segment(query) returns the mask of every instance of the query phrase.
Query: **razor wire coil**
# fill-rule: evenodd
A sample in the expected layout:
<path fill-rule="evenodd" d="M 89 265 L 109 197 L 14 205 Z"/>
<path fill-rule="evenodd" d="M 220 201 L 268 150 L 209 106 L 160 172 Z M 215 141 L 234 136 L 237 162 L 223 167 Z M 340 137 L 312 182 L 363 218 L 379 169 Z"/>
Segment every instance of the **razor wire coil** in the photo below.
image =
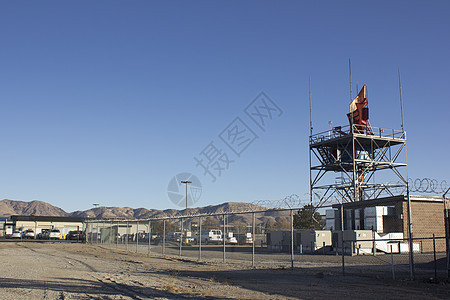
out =
<path fill-rule="evenodd" d="M 425 178 L 418 178 L 414 179 L 414 180 L 410 178 L 408 184 L 410 192 L 414 192 L 431 193 L 440 194 L 446 191 L 448 185 L 446 180 L 439 181 L 435 179 Z"/>
<path fill-rule="evenodd" d="M 291 195 L 285 197 L 285 198 L 277 200 L 256 200 L 252 202 L 252 204 L 264 207 L 266 208 L 277 209 L 295 208 L 302 207 L 306 204 L 309 203 L 309 197 L 307 200 L 304 196 L 303 200 L 299 195 L 293 194 Z"/>

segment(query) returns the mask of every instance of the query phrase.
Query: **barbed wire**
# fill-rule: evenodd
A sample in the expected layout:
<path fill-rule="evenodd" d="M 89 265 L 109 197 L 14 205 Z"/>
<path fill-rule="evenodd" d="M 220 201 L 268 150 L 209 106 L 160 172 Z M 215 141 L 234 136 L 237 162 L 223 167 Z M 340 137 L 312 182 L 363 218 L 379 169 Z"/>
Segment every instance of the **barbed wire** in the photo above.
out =
<path fill-rule="evenodd" d="M 252 202 L 252 204 L 272 209 L 283 209 L 296 208 L 300 208 L 309 203 L 310 201 L 309 196 L 308 194 L 308 198 L 304 197 L 302 198 L 295 194 L 291 194 L 293 195 L 286 196 L 285 198 L 277 200 L 256 200 Z"/>
<path fill-rule="evenodd" d="M 411 179 L 410 177 L 408 184 L 410 192 L 434 193 L 439 194 L 444 193 L 447 188 L 448 185 L 446 180 L 443 180 L 439 182 L 435 179 L 425 178 L 421 178 Z"/>

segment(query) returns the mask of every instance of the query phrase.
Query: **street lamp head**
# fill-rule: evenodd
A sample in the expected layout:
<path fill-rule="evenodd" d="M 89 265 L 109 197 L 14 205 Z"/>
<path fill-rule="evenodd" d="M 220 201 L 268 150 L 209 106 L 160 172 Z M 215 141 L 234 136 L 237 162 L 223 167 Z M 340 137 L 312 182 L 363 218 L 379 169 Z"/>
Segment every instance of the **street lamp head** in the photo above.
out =
<path fill-rule="evenodd" d="M 182 181 L 180 182 L 186 184 L 186 199 L 185 197 L 186 201 L 186 210 L 187 212 L 188 204 L 188 184 L 191 183 L 192 183 L 192 181 L 184 180 L 186 181 Z"/>

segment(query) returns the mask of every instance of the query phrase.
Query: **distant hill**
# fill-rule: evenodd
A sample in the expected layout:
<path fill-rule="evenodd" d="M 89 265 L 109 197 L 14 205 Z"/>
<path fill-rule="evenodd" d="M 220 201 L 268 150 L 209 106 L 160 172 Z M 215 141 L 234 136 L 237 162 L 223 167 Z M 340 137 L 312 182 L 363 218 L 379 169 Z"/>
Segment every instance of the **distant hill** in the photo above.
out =
<path fill-rule="evenodd" d="M 161 210 L 141 208 L 134 209 L 129 207 L 99 207 L 83 211 L 76 211 L 71 213 L 67 213 L 62 209 L 45 202 L 35 200 L 30 202 L 9 200 L 5 199 L 0 202 L 0 217 L 8 217 L 12 215 L 60 216 L 102 218 L 139 219 L 167 217 L 171 217 L 179 215 L 218 214 L 228 212 L 251 211 L 260 211 L 266 209 L 260 206 L 248 203 L 228 202 L 221 204 L 195 208 L 188 208 L 187 211 L 173 209 Z M 273 212 L 257 213 L 255 217 L 257 225 L 269 221 L 273 223 L 281 218 L 285 219 L 289 216 L 289 212 L 285 211 L 277 211 Z M 238 214 L 229 216 L 227 221 L 228 223 L 239 222 L 246 224 L 252 224 L 252 214 Z"/>
<path fill-rule="evenodd" d="M 8 217 L 12 215 L 26 215 L 49 216 L 69 216 L 69 214 L 62 209 L 42 201 L 35 200 L 30 202 L 18 201 L 5 199 L 5 200 L 0 201 L 0 217 Z"/>

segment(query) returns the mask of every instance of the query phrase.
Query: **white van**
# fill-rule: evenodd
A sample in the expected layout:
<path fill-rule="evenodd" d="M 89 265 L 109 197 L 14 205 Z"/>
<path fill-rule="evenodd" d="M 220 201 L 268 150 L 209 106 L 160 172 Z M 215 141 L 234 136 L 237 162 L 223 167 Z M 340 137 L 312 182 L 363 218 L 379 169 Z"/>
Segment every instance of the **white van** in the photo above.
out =
<path fill-rule="evenodd" d="M 207 230 L 203 230 L 199 233 L 197 233 L 194 237 L 194 243 L 198 244 L 201 237 L 201 243 L 204 244 L 218 244 L 223 242 L 222 232 L 221 230 L 213 229 L 209 229 Z"/>

